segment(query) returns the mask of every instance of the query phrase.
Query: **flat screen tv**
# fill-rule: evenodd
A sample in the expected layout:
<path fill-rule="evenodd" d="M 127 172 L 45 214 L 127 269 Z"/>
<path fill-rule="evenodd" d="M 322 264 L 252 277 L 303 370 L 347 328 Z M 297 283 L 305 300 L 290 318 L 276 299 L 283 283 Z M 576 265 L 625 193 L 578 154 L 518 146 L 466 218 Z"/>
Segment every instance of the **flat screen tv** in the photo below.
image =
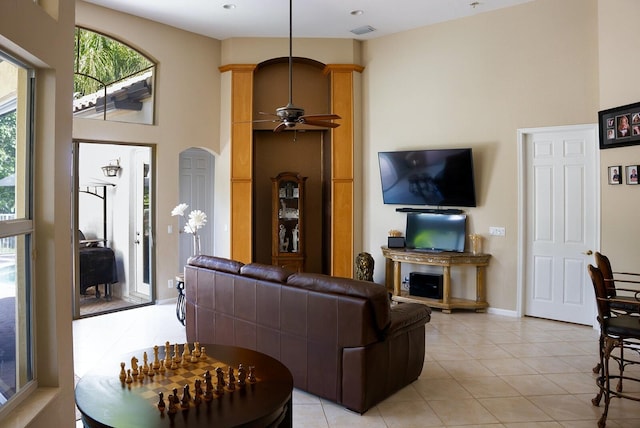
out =
<path fill-rule="evenodd" d="M 407 248 L 418 250 L 431 251 L 441 251 L 464 252 L 466 235 L 466 214 L 411 213 L 407 213 L 406 233 L 405 236 Z"/>
<path fill-rule="evenodd" d="M 385 204 L 442 206 L 461 207 L 476 207 L 476 198 L 472 151 L 470 147 L 462 149 L 444 149 L 380 152 L 378 154 L 379 163 L 382 186 L 383 200 Z"/>

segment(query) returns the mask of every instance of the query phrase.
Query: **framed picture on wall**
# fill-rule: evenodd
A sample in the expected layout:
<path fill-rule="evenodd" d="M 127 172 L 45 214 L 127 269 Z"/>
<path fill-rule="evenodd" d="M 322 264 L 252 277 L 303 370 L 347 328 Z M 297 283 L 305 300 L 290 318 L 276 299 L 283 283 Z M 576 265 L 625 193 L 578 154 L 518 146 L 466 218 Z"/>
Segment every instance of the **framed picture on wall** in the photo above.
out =
<path fill-rule="evenodd" d="M 598 113 L 599 121 L 599 131 L 600 149 L 610 148 L 634 145 L 640 144 L 640 103 L 636 103 L 601 111 Z"/>
<path fill-rule="evenodd" d="M 638 170 L 639 166 L 637 165 L 629 165 L 625 167 L 626 184 L 631 185 L 635 185 L 639 184 L 638 179 Z"/>
<path fill-rule="evenodd" d="M 608 184 L 613 185 L 621 184 L 622 182 L 621 174 L 622 168 L 621 166 L 609 166 L 608 169 Z"/>

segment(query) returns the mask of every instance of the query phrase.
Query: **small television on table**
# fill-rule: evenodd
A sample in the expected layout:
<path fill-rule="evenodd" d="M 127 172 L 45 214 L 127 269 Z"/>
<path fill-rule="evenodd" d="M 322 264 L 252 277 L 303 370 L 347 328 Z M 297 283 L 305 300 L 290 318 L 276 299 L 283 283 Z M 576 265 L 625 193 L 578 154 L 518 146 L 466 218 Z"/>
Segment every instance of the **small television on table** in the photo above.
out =
<path fill-rule="evenodd" d="M 406 219 L 406 247 L 409 249 L 428 252 L 464 252 L 466 235 L 466 214 L 446 214 L 422 212 L 408 212 Z"/>
<path fill-rule="evenodd" d="M 457 207 L 476 207 L 476 197 L 472 150 L 471 148 L 440 149 L 382 152 L 378 153 L 383 198 L 384 204 L 442 206 Z"/>

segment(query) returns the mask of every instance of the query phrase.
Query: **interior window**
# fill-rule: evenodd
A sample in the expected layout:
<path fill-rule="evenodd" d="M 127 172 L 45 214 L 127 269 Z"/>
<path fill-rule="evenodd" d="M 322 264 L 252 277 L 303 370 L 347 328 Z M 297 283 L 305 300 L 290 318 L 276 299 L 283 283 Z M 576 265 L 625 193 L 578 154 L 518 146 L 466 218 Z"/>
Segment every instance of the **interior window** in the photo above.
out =
<path fill-rule="evenodd" d="M 16 400 L 21 391 L 34 384 L 33 355 L 31 276 L 33 237 L 31 176 L 32 172 L 30 156 L 32 143 L 34 71 L 0 51 L 0 413 L 9 408 L 8 404 Z"/>
<path fill-rule="evenodd" d="M 119 41 L 84 28 L 76 27 L 75 34 L 75 68 L 73 113 L 74 117 L 148 124 L 154 124 L 154 80 L 155 64 L 141 53 Z"/>

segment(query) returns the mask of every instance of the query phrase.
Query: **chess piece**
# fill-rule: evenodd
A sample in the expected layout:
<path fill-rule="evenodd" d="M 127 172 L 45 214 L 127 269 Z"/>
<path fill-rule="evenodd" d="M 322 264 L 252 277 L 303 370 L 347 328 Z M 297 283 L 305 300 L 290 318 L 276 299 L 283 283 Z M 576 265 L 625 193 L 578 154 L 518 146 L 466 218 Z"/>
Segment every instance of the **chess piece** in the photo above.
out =
<path fill-rule="evenodd" d="M 178 366 L 175 360 L 175 357 L 171 357 L 170 367 L 168 367 L 172 370 L 176 370 L 178 367 Z"/>
<path fill-rule="evenodd" d="M 217 393 L 222 394 L 224 393 L 224 388 L 225 384 L 223 370 L 219 367 L 217 367 L 216 370 L 217 381 L 216 390 Z"/>
<path fill-rule="evenodd" d="M 202 389 L 201 380 L 196 378 L 195 382 L 194 393 L 194 402 L 195 406 L 197 406 L 201 404 L 203 392 Z"/>
<path fill-rule="evenodd" d="M 166 370 L 165 365 L 165 360 L 160 360 L 160 365 L 159 370 L 158 368 L 159 373 L 165 373 Z"/>
<path fill-rule="evenodd" d="M 148 377 L 152 379 L 154 377 L 155 373 L 156 372 L 152 369 L 154 368 L 150 368 L 147 374 Z"/>
<path fill-rule="evenodd" d="M 145 375 L 142 369 L 140 369 L 137 377 L 138 381 L 143 382 L 144 380 Z"/>
<path fill-rule="evenodd" d="M 235 380 L 234 371 L 233 367 L 229 366 L 228 369 L 228 380 L 227 385 L 230 390 L 234 390 L 235 388 Z"/>
<path fill-rule="evenodd" d="M 213 388 L 212 381 L 212 377 L 209 370 L 208 370 L 204 373 L 205 391 L 204 397 L 205 401 L 209 401 L 211 400 L 213 396 L 212 392 Z"/>
<path fill-rule="evenodd" d="M 169 341 L 166 341 L 165 344 L 165 352 L 164 361 L 165 367 L 169 367 L 171 351 L 171 346 Z"/>
<path fill-rule="evenodd" d="M 131 359 L 131 372 L 133 377 L 136 378 L 138 374 L 138 360 L 134 355 Z"/>
<path fill-rule="evenodd" d="M 197 363 L 198 361 L 198 357 L 194 354 L 196 353 L 192 353 L 190 359 L 190 361 L 193 363 Z"/>
<path fill-rule="evenodd" d="M 142 370 L 145 375 L 149 373 L 148 356 L 146 350 L 143 354 L 143 368 Z"/>
<path fill-rule="evenodd" d="M 168 413 L 173 414 L 177 412 L 177 406 L 179 403 L 179 399 L 177 395 L 177 388 L 173 388 L 173 394 L 168 397 L 169 404 L 169 408 Z"/>
<path fill-rule="evenodd" d="M 239 363 L 238 372 L 238 379 L 237 383 L 240 388 L 241 388 L 245 387 L 246 383 L 246 371 L 243 365 Z"/>
<path fill-rule="evenodd" d="M 195 343 L 194 341 L 194 348 L 192 354 L 193 352 L 193 356 L 194 354 L 196 358 L 199 358 L 200 356 L 201 351 L 200 350 L 200 343 L 196 341 Z"/>
<path fill-rule="evenodd" d="M 255 366 L 249 366 L 249 370 L 248 377 L 249 382 L 254 383 L 256 382 L 255 371 Z"/>
<path fill-rule="evenodd" d="M 207 359 L 206 350 L 204 346 L 203 345 L 200 349 L 200 355 L 199 357 L 201 361 L 206 361 Z"/>
<path fill-rule="evenodd" d="M 185 366 L 188 362 L 190 359 L 191 355 L 188 343 L 185 343 L 183 347 L 182 361 L 182 365 Z"/>
<path fill-rule="evenodd" d="M 158 353 L 159 349 L 158 345 L 155 345 L 153 348 L 154 356 L 154 360 L 152 366 L 152 367 L 154 370 L 158 370 L 160 366 Z"/>
<path fill-rule="evenodd" d="M 174 359 L 177 364 L 180 364 L 181 362 L 181 358 L 179 350 L 179 346 L 176 342 L 176 344 L 174 344 Z"/>
<path fill-rule="evenodd" d="M 133 382 L 133 379 L 131 373 L 131 369 L 127 369 L 127 376 L 125 382 L 129 384 Z"/>
<path fill-rule="evenodd" d="M 159 401 L 157 405 L 158 408 L 161 413 L 164 412 L 164 411 L 166 407 L 164 400 L 164 394 L 163 392 L 159 392 Z"/>
<path fill-rule="evenodd" d="M 126 363 L 122 362 L 120 364 L 121 369 L 120 371 L 119 378 L 121 382 L 125 382 L 126 378 L 125 364 Z"/>
<path fill-rule="evenodd" d="M 189 404 L 191 400 L 191 395 L 189 389 L 189 385 L 187 384 L 188 385 L 184 385 L 183 392 L 183 396 L 181 401 L 181 405 L 182 409 L 188 409 L 190 404 Z"/>

